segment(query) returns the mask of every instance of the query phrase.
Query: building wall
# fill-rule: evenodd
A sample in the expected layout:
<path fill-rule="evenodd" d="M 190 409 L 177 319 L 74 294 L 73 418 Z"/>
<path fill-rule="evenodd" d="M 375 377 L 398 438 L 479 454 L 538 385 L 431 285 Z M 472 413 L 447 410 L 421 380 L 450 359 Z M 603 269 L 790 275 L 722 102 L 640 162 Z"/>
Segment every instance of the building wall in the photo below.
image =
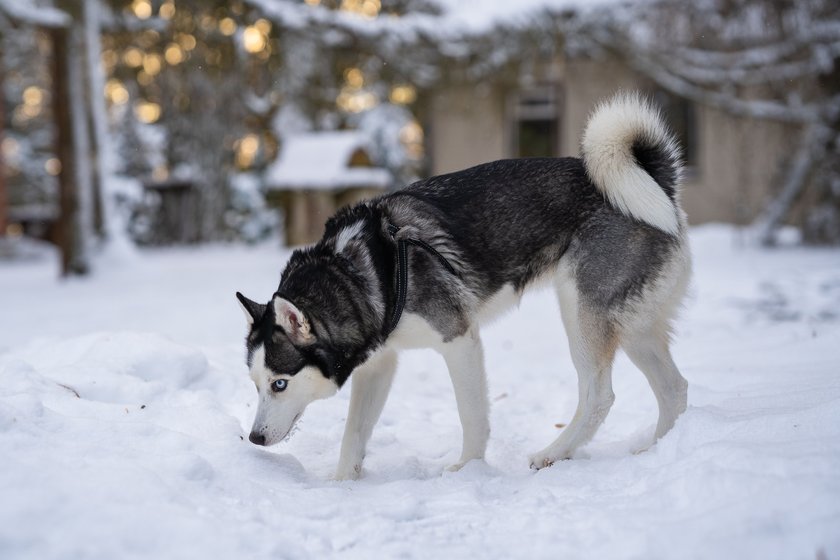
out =
<path fill-rule="evenodd" d="M 697 106 L 699 145 L 698 162 L 696 166 L 687 170 L 682 192 L 682 202 L 691 223 L 718 221 L 740 224 L 747 224 L 754 220 L 764 208 L 778 183 L 779 175 L 786 163 L 788 138 L 795 140 L 798 131 L 782 124 L 751 119 L 737 118 L 710 107 Z"/>
<path fill-rule="evenodd" d="M 457 86 L 439 92 L 431 100 L 427 150 L 431 158 L 432 175 L 437 175 L 463 169 L 474 165 L 508 157 L 508 132 L 506 126 L 506 94 L 499 88 L 480 86 Z"/>
<path fill-rule="evenodd" d="M 694 224 L 717 221 L 745 224 L 751 222 L 763 209 L 798 138 L 798 129 L 777 123 L 737 118 L 712 108 L 696 105 L 697 163 L 686 171 L 682 202 L 690 222 Z M 434 174 L 450 172 L 488 161 L 511 156 L 508 92 L 502 88 L 459 86 L 446 89 L 432 98 L 429 153 Z M 580 141 L 588 116 L 598 102 L 609 97 L 619 90 L 651 89 L 651 83 L 617 60 L 578 60 L 566 60 L 559 77 L 561 108 L 559 135 L 560 156 L 578 156 Z"/>

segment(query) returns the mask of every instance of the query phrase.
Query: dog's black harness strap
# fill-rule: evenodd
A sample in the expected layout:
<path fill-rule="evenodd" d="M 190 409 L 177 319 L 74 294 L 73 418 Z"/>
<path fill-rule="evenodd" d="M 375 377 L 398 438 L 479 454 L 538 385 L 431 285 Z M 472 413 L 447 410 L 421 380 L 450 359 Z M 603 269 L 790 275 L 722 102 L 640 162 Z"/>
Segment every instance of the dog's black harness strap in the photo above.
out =
<path fill-rule="evenodd" d="M 397 256 L 395 286 L 396 291 L 395 304 L 391 319 L 387 325 L 384 333 L 386 337 L 397 327 L 405 306 L 407 293 L 408 255 L 408 244 L 414 245 L 422 248 L 436 257 L 443 266 L 453 275 L 457 275 L 456 271 L 446 258 L 430 245 L 424 241 L 412 238 L 402 238 L 397 241 Z M 388 230 L 392 237 L 395 237 L 400 228 L 392 224 L 388 224 Z"/>

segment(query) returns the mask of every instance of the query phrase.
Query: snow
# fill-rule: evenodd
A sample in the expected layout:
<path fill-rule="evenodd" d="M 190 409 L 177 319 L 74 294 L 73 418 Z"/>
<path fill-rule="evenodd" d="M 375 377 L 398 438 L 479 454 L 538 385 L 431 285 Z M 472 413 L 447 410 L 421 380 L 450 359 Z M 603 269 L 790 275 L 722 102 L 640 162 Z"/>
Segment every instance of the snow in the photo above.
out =
<path fill-rule="evenodd" d="M 279 158 L 266 169 L 265 180 L 269 188 L 281 190 L 306 188 L 315 190 L 354 187 L 379 187 L 384 188 L 389 185 L 391 178 L 387 170 L 374 167 L 349 167 L 350 161 L 355 151 L 367 148 L 367 138 L 360 132 L 347 130 L 303 133 L 283 136 Z"/>
<path fill-rule="evenodd" d="M 0 13 L 4 12 L 16 20 L 30 24 L 47 27 L 65 27 L 71 24 L 71 18 L 63 11 L 43 2 L 38 2 L 15 0 L 0 0 Z"/>
<path fill-rule="evenodd" d="M 486 463 L 472 463 L 456 474 L 443 471 L 459 457 L 460 426 L 443 360 L 426 350 L 404 354 L 391 398 L 373 435 L 362 481 L 332 482 L 350 390 L 310 406 L 298 433 L 288 442 L 267 450 L 246 441 L 257 397 L 243 362 L 244 319 L 233 297 L 236 289 L 257 300 L 269 298 L 288 253 L 271 245 L 137 251 L 99 263 L 90 280 L 58 281 L 54 260 L 0 263 L 0 548 L 1 558 L 459 558 L 477 554 L 487 558 L 837 558 L 840 553 L 840 264 L 837 251 L 789 248 L 771 251 L 739 246 L 732 229 L 711 225 L 692 231 L 696 270 L 692 296 L 679 323 L 673 352 L 689 384 L 689 408 L 672 432 L 646 452 L 636 453 L 653 436 L 656 403 L 641 374 L 621 355 L 615 365 L 616 404 L 596 438 L 573 459 L 535 473 L 528 470 L 526 455 L 543 447 L 573 415 L 577 394 L 575 377 L 552 295 L 541 291 L 525 297 L 520 308 L 485 330 L 493 429 Z"/>
<path fill-rule="evenodd" d="M 585 11 L 602 8 L 617 3 L 623 0 L 519 0 L 515 2 L 508 0 L 436 0 L 436 4 L 440 7 L 446 28 L 450 31 L 458 30 L 462 32 L 473 33 L 479 33 L 487 31 L 500 24 L 508 25 L 527 22 L 528 18 L 532 18 L 547 10 L 557 12 L 566 10 Z"/>

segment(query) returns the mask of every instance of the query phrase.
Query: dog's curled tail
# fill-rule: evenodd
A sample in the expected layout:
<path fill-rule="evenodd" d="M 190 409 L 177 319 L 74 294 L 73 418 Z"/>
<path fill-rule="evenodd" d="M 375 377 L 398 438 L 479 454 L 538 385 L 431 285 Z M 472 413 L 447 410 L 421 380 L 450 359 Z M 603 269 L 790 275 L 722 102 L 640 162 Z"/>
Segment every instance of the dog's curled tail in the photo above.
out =
<path fill-rule="evenodd" d="M 678 190 L 682 168 L 680 147 L 665 123 L 659 110 L 637 93 L 620 93 L 597 107 L 590 117 L 582 141 L 582 155 L 585 167 L 592 182 L 618 210 L 675 236 L 680 231 L 681 213 L 678 204 Z"/>

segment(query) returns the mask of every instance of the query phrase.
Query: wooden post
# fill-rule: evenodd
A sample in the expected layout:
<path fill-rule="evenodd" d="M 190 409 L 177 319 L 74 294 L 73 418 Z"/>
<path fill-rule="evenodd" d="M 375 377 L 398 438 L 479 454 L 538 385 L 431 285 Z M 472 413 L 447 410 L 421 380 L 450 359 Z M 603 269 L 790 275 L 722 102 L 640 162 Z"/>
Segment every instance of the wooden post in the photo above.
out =
<path fill-rule="evenodd" d="M 0 58 L 0 238 L 5 237 L 8 225 L 8 197 L 6 183 L 6 172 L 2 147 L 5 118 L 5 97 L 3 94 L 3 82 L 4 70 L 2 60 Z"/>
<path fill-rule="evenodd" d="M 70 103 L 69 83 L 71 78 L 69 54 L 71 50 L 69 43 L 70 39 L 70 31 L 64 28 L 55 28 L 50 31 L 53 49 L 53 108 L 57 132 L 55 153 L 61 163 L 61 169 L 58 175 L 59 191 L 59 206 L 60 210 L 57 225 L 57 240 L 61 253 L 61 275 L 86 274 L 87 268 L 79 253 L 80 245 L 78 222 L 79 209 L 78 192 L 79 188 L 75 154 L 75 143 Z"/>

